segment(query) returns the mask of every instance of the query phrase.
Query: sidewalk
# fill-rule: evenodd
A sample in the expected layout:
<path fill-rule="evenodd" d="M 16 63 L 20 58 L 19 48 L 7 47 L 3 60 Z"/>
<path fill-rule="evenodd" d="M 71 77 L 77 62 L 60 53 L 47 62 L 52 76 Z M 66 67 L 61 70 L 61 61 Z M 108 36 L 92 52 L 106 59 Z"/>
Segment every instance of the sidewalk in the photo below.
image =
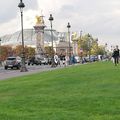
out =
<path fill-rule="evenodd" d="M 54 70 L 63 68 L 65 67 L 57 67 L 51 68 L 51 66 L 49 66 L 45 68 L 33 69 L 28 69 L 28 71 L 26 72 L 20 72 L 20 70 L 9 70 L 1 72 L 0 73 L 0 80 L 7 80 L 7 79 L 21 76 L 28 75 L 36 73 L 40 73 L 41 72 Z"/>
<path fill-rule="evenodd" d="M 28 71 L 26 72 L 20 72 L 20 70 L 4 70 L 1 72 L 0 73 L 0 80 L 6 80 L 10 78 L 13 78 L 21 76 L 33 74 L 42 72 L 46 71 L 50 71 L 58 69 L 61 69 L 69 67 L 79 65 L 83 65 L 81 64 L 71 64 L 73 65 L 63 66 L 52 67 L 50 66 L 44 66 L 38 67 L 40 66 L 36 67 L 33 66 L 33 68 L 31 67 L 32 68 L 28 67 Z"/>

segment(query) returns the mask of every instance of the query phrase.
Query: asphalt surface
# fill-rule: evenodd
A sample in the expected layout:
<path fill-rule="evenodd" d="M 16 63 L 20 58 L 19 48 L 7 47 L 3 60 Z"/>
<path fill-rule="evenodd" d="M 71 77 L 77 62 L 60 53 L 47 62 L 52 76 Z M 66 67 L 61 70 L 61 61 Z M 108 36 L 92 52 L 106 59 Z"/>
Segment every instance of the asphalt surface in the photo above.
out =
<path fill-rule="evenodd" d="M 8 78 L 12 78 L 20 76 L 27 75 L 40 72 L 52 70 L 60 68 L 60 67 L 51 68 L 51 66 L 47 65 L 35 66 L 37 65 L 33 66 L 26 66 L 28 70 L 27 72 L 20 72 L 20 70 L 13 69 L 13 70 L 10 69 L 6 70 L 2 67 L 0 67 L 0 80 L 7 80 Z"/>

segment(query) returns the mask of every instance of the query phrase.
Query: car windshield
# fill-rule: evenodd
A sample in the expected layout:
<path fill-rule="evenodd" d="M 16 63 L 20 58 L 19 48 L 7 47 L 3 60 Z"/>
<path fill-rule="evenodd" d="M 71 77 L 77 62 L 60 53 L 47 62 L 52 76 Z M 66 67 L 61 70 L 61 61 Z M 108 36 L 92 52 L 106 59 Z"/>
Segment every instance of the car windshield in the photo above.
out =
<path fill-rule="evenodd" d="M 7 60 L 16 60 L 16 58 L 7 58 Z"/>

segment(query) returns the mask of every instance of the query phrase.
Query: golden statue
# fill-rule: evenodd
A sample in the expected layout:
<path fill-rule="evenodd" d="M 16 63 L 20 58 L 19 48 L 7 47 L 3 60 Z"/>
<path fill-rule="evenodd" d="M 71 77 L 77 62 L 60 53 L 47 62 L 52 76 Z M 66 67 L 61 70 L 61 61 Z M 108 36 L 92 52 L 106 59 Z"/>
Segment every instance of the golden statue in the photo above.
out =
<path fill-rule="evenodd" d="M 36 16 L 36 25 L 39 25 L 44 24 L 44 21 L 42 16 Z"/>
<path fill-rule="evenodd" d="M 77 32 L 73 32 L 72 35 L 72 40 L 75 40 L 77 37 Z"/>

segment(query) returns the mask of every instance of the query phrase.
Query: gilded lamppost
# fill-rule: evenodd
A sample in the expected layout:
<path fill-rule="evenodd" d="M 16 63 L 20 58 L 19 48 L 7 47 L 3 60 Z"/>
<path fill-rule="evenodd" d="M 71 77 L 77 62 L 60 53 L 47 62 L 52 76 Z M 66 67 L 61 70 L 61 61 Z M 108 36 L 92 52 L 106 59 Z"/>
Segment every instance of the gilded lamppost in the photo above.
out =
<path fill-rule="evenodd" d="M 70 39 L 70 30 L 71 26 L 69 22 L 68 23 L 67 27 L 68 29 L 68 34 L 69 46 L 69 66 L 71 63 L 71 52 Z"/>
<path fill-rule="evenodd" d="M 21 16 L 21 29 L 22 43 L 22 59 L 21 70 L 19 71 L 24 72 L 28 71 L 25 65 L 25 54 L 24 41 L 23 28 L 23 9 L 25 6 L 23 2 L 21 1 L 23 0 L 20 0 L 20 4 L 19 2 L 18 7 L 20 8 Z"/>
<path fill-rule="evenodd" d="M 54 19 L 52 15 L 53 14 L 50 14 L 49 21 L 50 21 L 51 31 L 51 36 L 52 48 L 52 62 L 51 67 L 54 67 L 54 55 L 53 42 L 53 35 L 52 22 Z"/>

